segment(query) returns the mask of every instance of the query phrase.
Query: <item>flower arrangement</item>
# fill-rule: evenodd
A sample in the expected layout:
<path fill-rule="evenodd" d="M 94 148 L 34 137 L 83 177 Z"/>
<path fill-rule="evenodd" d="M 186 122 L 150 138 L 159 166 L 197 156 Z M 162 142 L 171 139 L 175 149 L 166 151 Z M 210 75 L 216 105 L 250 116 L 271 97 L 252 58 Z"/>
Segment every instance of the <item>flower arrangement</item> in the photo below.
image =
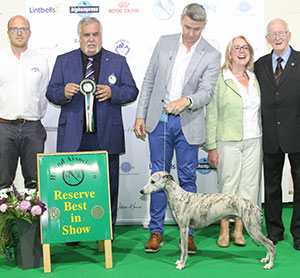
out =
<path fill-rule="evenodd" d="M 6 258 L 9 259 L 11 255 L 10 249 L 14 247 L 18 239 L 18 235 L 14 232 L 13 226 L 15 225 L 15 221 L 22 219 L 30 223 L 36 220 L 46 211 L 45 204 L 39 201 L 39 192 L 35 189 L 22 189 L 18 191 L 14 185 L 9 188 L 0 190 L 0 254 L 2 255 L 6 254 Z"/>

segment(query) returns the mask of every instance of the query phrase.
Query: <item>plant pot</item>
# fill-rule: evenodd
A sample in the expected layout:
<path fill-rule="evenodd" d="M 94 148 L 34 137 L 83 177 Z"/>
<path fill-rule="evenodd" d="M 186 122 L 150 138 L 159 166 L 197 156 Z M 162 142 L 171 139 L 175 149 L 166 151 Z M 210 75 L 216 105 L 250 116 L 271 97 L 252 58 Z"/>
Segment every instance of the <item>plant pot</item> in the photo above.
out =
<path fill-rule="evenodd" d="M 23 269 L 23 270 L 37 268 L 43 266 L 43 257 L 41 241 L 40 236 L 40 222 L 38 219 L 31 224 L 24 220 L 16 220 L 16 225 L 18 233 L 18 239 L 17 244 L 15 248 L 15 259 L 16 265 Z"/>

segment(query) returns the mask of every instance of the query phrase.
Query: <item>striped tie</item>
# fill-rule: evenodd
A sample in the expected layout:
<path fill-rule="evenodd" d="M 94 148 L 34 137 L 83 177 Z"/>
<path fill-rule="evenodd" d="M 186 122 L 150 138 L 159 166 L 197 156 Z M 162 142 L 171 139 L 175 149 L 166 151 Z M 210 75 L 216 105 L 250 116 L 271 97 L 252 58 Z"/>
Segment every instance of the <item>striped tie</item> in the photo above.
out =
<path fill-rule="evenodd" d="M 94 81 L 94 74 L 93 63 L 93 59 L 95 58 L 88 58 L 88 62 L 86 70 L 86 74 L 85 78 L 93 79 Z"/>
<path fill-rule="evenodd" d="M 282 77 L 283 69 L 281 63 L 284 60 L 280 57 L 278 57 L 277 60 L 277 66 L 275 71 L 274 74 L 275 81 L 277 85 L 280 83 L 281 75 Z"/>
<path fill-rule="evenodd" d="M 94 132 L 95 130 L 95 126 L 93 109 L 94 103 L 94 95 L 86 94 L 85 97 L 85 109 L 86 127 L 86 131 L 87 133 Z M 94 78 L 93 59 L 95 58 L 89 57 L 88 59 L 88 63 L 87 65 L 85 78 L 92 79 L 92 80 L 96 79 Z"/>

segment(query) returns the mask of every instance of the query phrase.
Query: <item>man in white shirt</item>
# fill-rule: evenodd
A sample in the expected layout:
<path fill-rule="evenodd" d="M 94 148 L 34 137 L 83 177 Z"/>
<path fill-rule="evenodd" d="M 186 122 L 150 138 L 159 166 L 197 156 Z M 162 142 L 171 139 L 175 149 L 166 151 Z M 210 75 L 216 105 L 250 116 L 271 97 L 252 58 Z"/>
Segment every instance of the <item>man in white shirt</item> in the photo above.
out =
<path fill-rule="evenodd" d="M 204 106 L 210 102 L 220 67 L 220 53 L 209 44 L 201 35 L 206 25 L 206 13 L 204 7 L 198 4 L 189 4 L 184 9 L 181 16 L 182 33 L 161 37 L 154 50 L 144 80 L 139 99 L 134 130 L 138 138 L 145 138 L 147 131 L 149 135 L 149 142 L 151 155 L 152 173 L 163 170 L 170 172 L 172 157 L 175 148 L 179 183 L 184 190 L 191 192 L 196 192 L 196 172 L 198 160 L 198 148 L 205 140 Z M 151 194 L 150 211 L 150 228 L 151 236 L 145 247 L 145 252 L 158 252 L 163 243 L 164 223 L 165 212 L 167 205 L 167 198 L 162 190 Z M 188 251 L 191 255 L 196 253 L 196 247 L 193 241 L 193 231 L 189 230 Z"/>
<path fill-rule="evenodd" d="M 44 144 L 46 137 L 46 132 L 40 120 L 46 114 L 47 102 L 45 94 L 49 78 L 49 72 L 47 60 L 36 52 L 28 48 L 28 41 L 31 34 L 29 21 L 25 17 L 17 15 L 11 18 L 8 22 L 8 29 L 7 33 L 10 40 L 10 47 L 0 50 L 0 158 L 0 189 L 8 187 L 13 183 L 15 177 L 19 156 L 26 189 L 37 187 L 37 169 L 36 154 L 44 152 Z"/>

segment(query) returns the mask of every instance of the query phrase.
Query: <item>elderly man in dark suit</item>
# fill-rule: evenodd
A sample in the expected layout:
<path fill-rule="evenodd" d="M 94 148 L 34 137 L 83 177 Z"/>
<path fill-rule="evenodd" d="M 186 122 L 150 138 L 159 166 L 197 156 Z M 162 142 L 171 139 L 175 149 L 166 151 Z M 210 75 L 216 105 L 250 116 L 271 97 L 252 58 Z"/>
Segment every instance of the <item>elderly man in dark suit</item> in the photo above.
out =
<path fill-rule="evenodd" d="M 294 50 L 288 45 L 291 38 L 287 23 L 281 19 L 274 19 L 268 24 L 267 29 L 266 39 L 273 49 L 271 53 L 260 58 L 255 64 L 255 73 L 259 82 L 261 90 L 262 119 L 263 127 L 264 174 L 265 186 L 265 213 L 266 225 L 268 236 L 275 244 L 284 238 L 284 226 L 282 220 L 282 195 L 281 182 L 285 156 L 287 153 L 290 163 L 294 186 L 293 214 L 290 229 L 292 235 L 294 239 L 294 248 L 300 251 L 300 53 Z"/>
<path fill-rule="evenodd" d="M 106 150 L 109 155 L 109 170 L 112 216 L 112 224 L 114 225 L 116 220 L 119 179 L 119 154 L 125 152 L 124 133 L 121 108 L 123 104 L 129 103 L 135 100 L 138 94 L 138 90 L 125 58 L 102 48 L 102 30 L 101 23 L 95 17 L 85 17 L 78 23 L 78 34 L 80 38 L 80 48 L 62 55 L 58 56 L 53 70 L 51 79 L 46 94 L 48 100 L 54 104 L 62 106 L 58 125 L 57 152 L 95 151 L 100 150 Z M 84 83 L 80 82 L 85 79 Z"/>

